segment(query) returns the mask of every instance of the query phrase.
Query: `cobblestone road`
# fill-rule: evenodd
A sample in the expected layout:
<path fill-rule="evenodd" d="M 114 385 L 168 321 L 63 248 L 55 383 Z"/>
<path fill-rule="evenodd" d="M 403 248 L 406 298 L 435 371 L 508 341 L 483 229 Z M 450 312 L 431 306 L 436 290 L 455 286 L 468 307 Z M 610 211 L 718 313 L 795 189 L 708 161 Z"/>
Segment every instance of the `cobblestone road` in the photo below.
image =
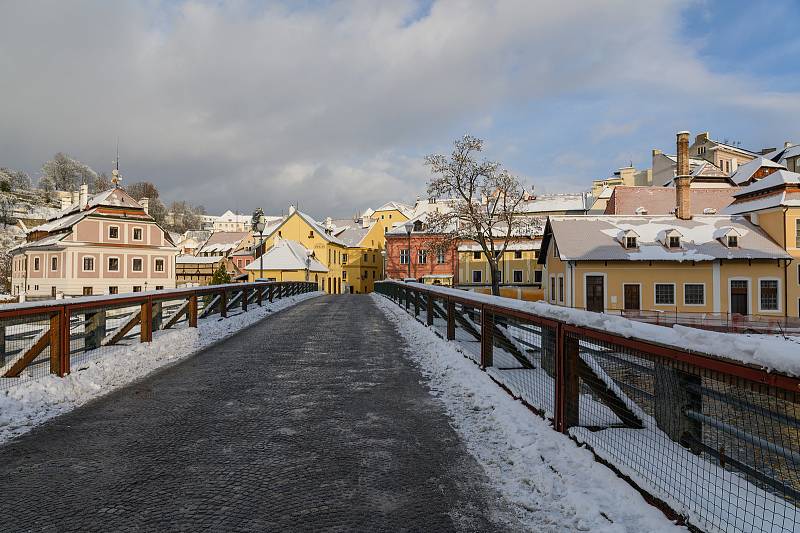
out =
<path fill-rule="evenodd" d="M 275 530 L 395 531 L 508 531 L 509 513 L 451 427 L 441 407 L 426 392 L 419 373 L 400 356 L 402 340 L 367 296 L 318 297 L 305 301 L 189 359 L 46 424 L 0 449 L 0 528 L 4 531 L 111 531 L 200 530 L 229 531 Z"/>

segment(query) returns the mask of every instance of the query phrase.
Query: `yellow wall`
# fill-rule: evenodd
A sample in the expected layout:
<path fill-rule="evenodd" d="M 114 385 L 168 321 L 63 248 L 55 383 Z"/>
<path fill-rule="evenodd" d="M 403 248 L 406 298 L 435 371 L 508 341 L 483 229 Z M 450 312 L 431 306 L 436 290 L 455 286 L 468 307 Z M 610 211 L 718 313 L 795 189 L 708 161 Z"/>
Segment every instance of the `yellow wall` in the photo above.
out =
<path fill-rule="evenodd" d="M 502 285 L 528 285 L 539 283 L 535 281 L 535 271 L 542 271 L 541 266 L 537 264 L 538 251 L 530 250 L 523 250 L 521 259 L 515 259 L 515 251 L 506 251 L 498 266 L 502 272 Z M 486 285 L 491 285 L 491 277 L 489 263 L 484 253 L 480 252 L 480 259 L 475 259 L 473 251 L 459 251 L 458 255 L 459 261 L 459 286 Z M 482 271 L 481 283 L 473 283 L 472 272 L 476 270 Z M 514 283 L 513 274 L 515 270 L 522 270 L 522 281 Z M 544 283 L 543 277 L 541 283 Z"/>
<path fill-rule="evenodd" d="M 346 283 L 353 288 L 353 293 L 364 294 L 374 291 L 374 283 L 382 278 L 382 257 L 379 250 L 375 248 L 361 248 L 351 247 L 347 249 L 347 261 L 343 268 L 346 273 Z"/>
<path fill-rule="evenodd" d="M 794 259 L 789 265 L 786 270 L 787 307 L 789 316 L 798 316 L 800 312 L 800 250 L 797 246 L 797 222 L 800 218 L 800 208 L 781 208 L 768 212 L 760 213 L 751 217 L 769 236 L 785 249 Z"/>

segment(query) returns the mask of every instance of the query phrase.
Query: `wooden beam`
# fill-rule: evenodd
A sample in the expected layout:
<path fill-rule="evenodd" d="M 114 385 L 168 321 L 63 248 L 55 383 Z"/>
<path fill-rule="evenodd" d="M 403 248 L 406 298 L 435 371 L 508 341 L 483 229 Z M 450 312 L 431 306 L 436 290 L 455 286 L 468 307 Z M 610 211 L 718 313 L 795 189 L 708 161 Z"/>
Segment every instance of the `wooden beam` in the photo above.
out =
<path fill-rule="evenodd" d="M 141 319 L 141 312 L 135 314 L 103 340 L 102 345 L 104 346 L 113 345 L 120 341 L 131 329 L 140 323 Z"/>
<path fill-rule="evenodd" d="M 183 315 L 188 313 L 190 305 L 191 298 L 183 303 L 170 317 L 167 321 L 162 324 L 161 329 L 164 330 L 169 329 L 176 324 Z"/>
<path fill-rule="evenodd" d="M 21 372 L 50 344 L 51 338 L 50 329 L 48 328 L 37 336 L 33 345 L 25 352 L 19 355 L 14 359 L 5 365 L 0 371 L 4 377 L 18 377 Z"/>

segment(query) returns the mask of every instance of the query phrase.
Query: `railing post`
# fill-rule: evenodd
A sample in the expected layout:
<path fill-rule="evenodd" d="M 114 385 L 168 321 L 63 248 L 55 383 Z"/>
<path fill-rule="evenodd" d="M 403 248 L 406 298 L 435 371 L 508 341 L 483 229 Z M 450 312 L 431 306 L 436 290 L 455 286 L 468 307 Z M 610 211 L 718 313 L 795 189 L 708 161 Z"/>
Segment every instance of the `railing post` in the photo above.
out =
<path fill-rule="evenodd" d="M 153 303 L 152 309 L 152 323 L 151 332 L 160 330 L 162 325 L 163 317 L 163 305 L 161 301 L 156 301 L 158 302 Z"/>
<path fill-rule="evenodd" d="M 190 328 L 197 328 L 198 312 L 198 298 L 196 294 L 194 294 L 189 297 L 188 316 L 188 324 Z"/>
<path fill-rule="evenodd" d="M 407 286 L 403 288 L 404 293 L 404 297 L 405 307 L 406 311 L 408 312 L 410 308 L 410 290 Z"/>
<path fill-rule="evenodd" d="M 106 334 L 106 311 L 103 309 L 84 313 L 85 327 L 84 347 L 87 350 L 99 349 Z"/>
<path fill-rule="evenodd" d="M 262 306 L 263 304 L 263 289 L 265 289 L 261 286 L 257 286 L 259 287 L 256 287 L 256 301 L 258 306 Z"/>
<path fill-rule="evenodd" d="M 428 326 L 432 326 L 434 322 L 434 298 L 432 293 L 428 293 L 427 296 L 426 322 Z"/>
<path fill-rule="evenodd" d="M 49 343 L 50 347 L 50 373 L 63 376 L 62 367 L 62 361 L 61 352 L 63 348 L 63 342 L 62 338 L 63 330 L 63 308 L 50 317 Z"/>
<path fill-rule="evenodd" d="M 455 302 L 448 299 L 446 303 L 447 321 L 447 335 L 446 333 L 447 340 L 455 340 Z"/>
<path fill-rule="evenodd" d="M 223 319 L 227 317 L 227 306 L 228 308 L 227 299 L 228 301 L 227 294 L 227 290 L 223 289 L 220 294 L 220 315 Z"/>
<path fill-rule="evenodd" d="M 248 289 L 246 288 L 242 288 L 242 311 L 245 312 L 247 311 L 247 307 L 248 293 Z"/>
<path fill-rule="evenodd" d="M 420 311 L 420 295 L 419 291 L 415 290 L 413 291 L 414 297 L 414 315 L 415 317 L 419 315 Z"/>
<path fill-rule="evenodd" d="M 493 366 L 493 336 L 494 318 L 492 312 L 482 307 L 481 308 L 481 349 L 480 353 L 481 363 L 481 367 L 485 369 L 485 368 Z"/>
<path fill-rule="evenodd" d="M 62 307 L 60 323 L 61 321 L 60 336 L 60 358 L 61 362 L 60 367 L 60 377 L 67 375 L 71 372 L 71 353 L 70 330 L 69 324 L 70 324 L 71 313 L 69 307 Z"/>
<path fill-rule="evenodd" d="M 140 305 L 140 342 L 152 342 L 152 328 L 153 322 L 152 303 L 149 299 Z"/>
<path fill-rule="evenodd" d="M 673 369 L 660 362 L 654 362 L 654 417 L 658 427 L 671 439 L 697 454 L 701 452 L 697 445 L 702 439 L 702 423 L 687 416 L 687 411 L 693 411 L 702 413 L 701 377 L 685 373 L 677 369 Z"/>
<path fill-rule="evenodd" d="M 579 414 L 580 384 L 578 370 L 579 344 L 577 339 L 567 336 L 561 324 L 559 324 L 556 331 L 557 341 L 555 358 L 556 374 L 556 429 L 566 435 L 569 428 L 579 424 Z"/>
<path fill-rule="evenodd" d="M 274 296 L 274 285 L 270 285 L 269 288 L 269 302 L 273 302 Z"/>

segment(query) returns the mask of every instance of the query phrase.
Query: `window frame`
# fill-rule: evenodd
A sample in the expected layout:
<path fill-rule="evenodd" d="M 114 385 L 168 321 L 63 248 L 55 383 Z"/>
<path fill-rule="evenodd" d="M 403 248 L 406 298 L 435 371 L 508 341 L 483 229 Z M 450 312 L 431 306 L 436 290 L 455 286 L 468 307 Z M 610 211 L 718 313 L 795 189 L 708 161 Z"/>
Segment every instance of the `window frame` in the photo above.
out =
<path fill-rule="evenodd" d="M 399 255 L 399 261 L 401 265 L 406 265 L 410 264 L 410 249 L 404 248 L 399 250 L 400 254 Z"/>
<path fill-rule="evenodd" d="M 427 250 L 423 248 L 418 248 L 418 264 L 427 264 Z"/>
<path fill-rule="evenodd" d="M 517 269 L 516 269 L 512 271 L 512 283 L 524 283 L 524 274 L 523 270 Z M 519 274 L 519 280 L 517 280 L 517 274 Z"/>
<path fill-rule="evenodd" d="M 132 227 L 132 240 L 134 241 L 143 242 L 144 240 L 144 231 L 142 227 Z M 138 231 L 140 235 L 138 239 L 137 240 L 136 235 L 137 231 Z"/>
<path fill-rule="evenodd" d="M 82 272 L 95 272 L 95 257 L 93 256 L 83 256 L 82 259 Z M 91 268 L 89 269 L 86 268 L 86 262 L 88 259 L 91 263 Z"/>
<path fill-rule="evenodd" d="M 738 235 L 731 234 L 727 234 L 729 235 L 726 235 L 726 246 L 730 248 L 735 248 L 739 247 L 738 239 Z M 732 238 L 735 242 L 736 243 L 732 244 L 731 243 Z"/>
<path fill-rule="evenodd" d="M 59 268 L 58 267 L 59 265 L 58 256 L 51 256 L 50 259 L 50 271 L 53 272 L 57 272 Z"/>
<path fill-rule="evenodd" d="M 782 311 L 781 306 L 781 287 L 780 278 L 774 277 L 760 277 L 758 280 L 758 312 L 766 312 L 773 313 Z M 762 284 L 765 282 L 775 282 L 775 308 L 765 308 L 763 305 L 763 289 Z"/>
<path fill-rule="evenodd" d="M 161 273 L 165 272 L 165 265 L 166 267 L 165 260 L 162 258 L 154 258 L 154 272 L 158 272 Z M 161 265 L 161 269 L 157 268 L 160 263 Z"/>
<path fill-rule="evenodd" d="M 668 307 L 675 307 L 677 299 L 676 296 L 676 284 L 673 282 L 655 282 L 653 287 L 653 293 L 654 297 L 653 301 L 655 306 Z M 672 303 L 658 303 L 658 286 L 672 286 Z"/>
<path fill-rule="evenodd" d="M 702 307 L 706 305 L 706 290 L 705 283 L 688 282 L 683 284 L 683 296 L 684 306 L 691 307 Z M 689 303 L 687 300 L 687 286 L 697 286 L 702 287 L 702 303 Z"/>
<path fill-rule="evenodd" d="M 121 272 L 121 268 L 120 270 L 121 264 L 120 257 L 118 256 L 109 256 L 108 255 L 106 264 L 107 268 L 106 267 L 107 272 Z M 111 262 L 112 260 L 116 260 L 117 264 L 117 268 L 112 270 L 111 266 Z"/>
<path fill-rule="evenodd" d="M 109 225 L 108 228 L 107 234 L 107 238 L 110 240 L 114 240 L 119 241 L 121 238 L 120 233 L 120 229 L 121 229 L 119 225 Z M 112 237 L 111 234 L 112 229 L 116 229 L 116 237 Z"/>
<path fill-rule="evenodd" d="M 437 255 L 436 260 L 437 264 L 446 264 L 446 254 L 444 250 L 437 250 Z"/>
<path fill-rule="evenodd" d="M 481 270 L 472 270 L 471 273 L 471 279 L 473 284 L 479 283 L 483 283 L 483 275 L 482 277 L 483 271 Z M 476 273 L 478 278 L 476 281 Z"/>
<path fill-rule="evenodd" d="M 142 257 L 135 257 L 131 258 L 131 272 L 142 273 L 144 272 L 144 262 Z M 136 261 L 139 261 L 139 269 L 135 269 L 136 263 Z"/>
<path fill-rule="evenodd" d="M 37 272 L 41 271 L 40 270 L 40 257 L 33 257 L 33 266 L 32 271 Z"/>

